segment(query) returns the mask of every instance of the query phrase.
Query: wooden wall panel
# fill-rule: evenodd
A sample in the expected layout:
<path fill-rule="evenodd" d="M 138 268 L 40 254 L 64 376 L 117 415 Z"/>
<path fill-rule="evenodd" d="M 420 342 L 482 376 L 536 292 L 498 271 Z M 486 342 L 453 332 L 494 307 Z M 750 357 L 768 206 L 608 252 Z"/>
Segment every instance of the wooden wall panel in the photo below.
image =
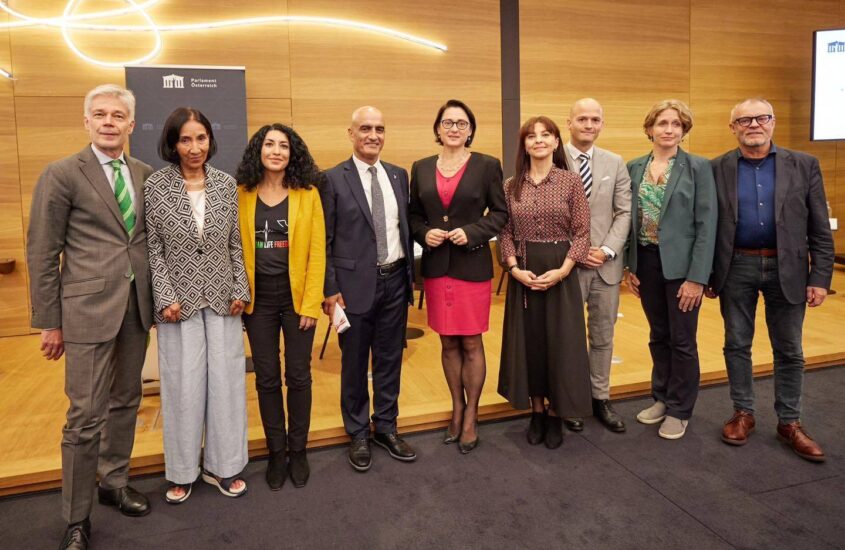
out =
<path fill-rule="evenodd" d="M 464 100 L 475 112 L 479 129 L 473 148 L 497 156 L 501 156 L 501 101 L 498 2 L 478 0 L 456 3 L 439 0 L 423 3 L 366 0 L 352 3 L 333 0 L 307 1 L 289 0 L 291 14 L 321 15 L 359 20 L 390 27 L 446 44 L 450 51 L 443 53 L 413 44 L 360 31 L 302 26 L 291 26 L 291 93 L 294 125 L 307 141 L 320 165 L 327 168 L 350 156 L 351 148 L 346 134 L 352 110 L 363 105 L 374 105 L 384 112 L 387 129 L 384 159 L 410 169 L 411 162 L 437 151 L 431 127 L 437 109 L 445 100 L 454 97 Z M 438 17 L 437 13 L 448 13 L 448 17 Z"/>
<path fill-rule="evenodd" d="M 747 97 L 760 96 L 767 98 L 774 106 L 776 118 L 774 140 L 779 145 L 807 152 L 818 157 L 829 189 L 834 181 L 836 146 L 834 142 L 813 142 L 809 141 L 810 123 L 812 62 L 812 34 L 814 30 L 837 25 L 829 16 L 838 11 L 840 0 L 812 0 L 801 3 L 798 10 L 794 1 L 782 0 L 759 3 L 737 3 L 731 0 L 691 0 L 691 102 L 697 117 L 696 152 L 705 156 L 712 157 L 736 146 L 736 141 L 727 126 L 730 110 L 737 102 Z"/>
<path fill-rule="evenodd" d="M 0 260 L 12 259 L 16 262 L 14 272 L 7 274 L 0 274 L 0 336 L 27 333 L 29 325 L 29 307 L 26 265 L 23 244 L 23 226 L 21 204 L 21 194 L 18 170 L 18 151 L 15 130 L 15 111 L 14 82 L 3 78 L 0 82 L 0 142 Z M 0 67 L 10 70 L 11 60 L 8 33 L 3 31 L 0 35 Z M 6 17 L 0 17 L 0 21 L 5 21 Z"/>
<path fill-rule="evenodd" d="M 292 125 L 291 103 L 290 99 L 250 99 L 247 105 L 248 131 L 249 137 L 264 125 L 278 122 L 288 125 Z"/>
<path fill-rule="evenodd" d="M 565 124 L 570 105 L 577 99 L 587 96 L 594 97 L 604 105 L 606 124 L 598 144 L 630 159 L 645 153 L 651 147 L 640 126 L 650 106 L 660 100 L 674 97 L 685 101 L 689 100 L 689 4 L 670 0 L 644 0 L 625 2 L 606 0 L 587 2 L 571 0 L 548 2 L 541 0 L 521 0 L 520 5 L 520 43 L 522 118 L 543 114 L 549 116 L 559 124 L 566 136 Z"/>
<path fill-rule="evenodd" d="M 150 64 L 215 65 L 247 66 L 247 97 L 266 98 L 290 97 L 288 35 L 286 24 L 269 25 L 172 33 L 163 33 L 163 50 Z M 73 54 L 65 44 L 58 28 L 12 30 L 12 50 L 15 70 L 20 79 L 16 92 L 17 96 L 84 96 L 89 89 L 104 82 L 125 83 L 123 68 L 106 68 L 90 64 Z M 227 0 L 208 0 L 200 4 L 188 2 L 165 2 L 156 5 L 148 11 L 158 24 L 193 23 L 228 19 L 287 14 L 286 0 L 251 0 L 248 4 Z M 107 61 L 133 59 L 145 54 L 154 42 L 150 34 L 73 31 L 72 35 L 79 48 L 88 55 Z M 29 2 L 17 9 L 46 16 L 60 15 L 66 3 L 62 0 L 49 0 L 32 7 Z M 97 20 L 101 24 L 141 25 L 146 23 L 139 15 Z M 85 12 L 124 7 L 124 2 L 102 1 L 84 3 Z"/>
<path fill-rule="evenodd" d="M 606 126 L 599 143 L 630 160 L 650 148 L 641 128 L 642 116 L 655 101 L 673 96 L 690 102 L 697 122 L 685 145 L 690 151 L 711 157 L 736 145 L 726 126 L 731 105 L 743 97 L 762 94 L 774 102 L 778 119 L 775 137 L 778 144 L 807 151 L 820 157 L 833 213 L 845 222 L 845 144 L 808 142 L 812 30 L 845 26 L 845 0 L 771 0 L 748 4 L 719 0 L 642 0 L 593 2 L 525 0 L 520 1 L 522 117 L 545 113 L 564 125 L 572 100 L 592 95 L 605 105 Z M 346 132 L 352 109 L 370 103 L 385 111 L 388 130 L 384 159 L 409 168 L 413 161 L 437 151 L 430 127 L 438 105 L 452 96 L 464 100 L 476 111 L 479 127 L 474 149 L 501 157 L 515 152 L 502 150 L 498 0 L 410 2 L 315 0 L 209 0 L 202 3 L 160 2 L 149 11 L 159 24 L 269 15 L 322 15 L 383 25 L 447 44 L 446 54 L 363 31 L 299 24 L 164 34 L 164 49 L 154 64 L 246 65 L 249 132 L 272 120 L 290 123 L 303 135 L 321 166 L 328 168 L 351 154 Z M 108 81 L 123 82 L 123 70 L 95 67 L 69 52 L 58 30 L 25 28 L 0 33 L 0 60 L 19 80 L 0 83 L 0 255 L 20 256 L 19 273 L 0 281 L 0 328 L 24 327 L 23 243 L 32 187 L 46 163 L 76 151 L 86 143 L 81 114 L 82 97 L 92 86 Z M 120 36 L 76 31 L 79 46 L 90 54 L 139 55 L 150 42 L 149 35 Z M 56 16 L 64 10 L 64 0 L 12 1 L 12 6 L 35 16 Z M 119 0 L 87 0 L 82 9 L 92 11 L 125 6 Z M 138 24 L 141 18 L 130 15 L 113 21 Z M 845 230 L 837 233 L 838 248 L 845 251 Z"/>

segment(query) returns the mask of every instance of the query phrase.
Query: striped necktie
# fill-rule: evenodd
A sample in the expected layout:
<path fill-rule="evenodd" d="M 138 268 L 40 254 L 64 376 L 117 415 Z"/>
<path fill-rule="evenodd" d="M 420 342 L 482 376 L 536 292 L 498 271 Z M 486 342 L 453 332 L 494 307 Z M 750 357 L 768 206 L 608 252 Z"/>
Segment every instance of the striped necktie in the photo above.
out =
<path fill-rule="evenodd" d="M 592 177 L 590 165 L 590 158 L 587 154 L 581 153 L 579 157 L 581 163 L 579 172 L 582 180 L 586 197 L 589 198 L 591 193 L 592 183 Z"/>
<path fill-rule="evenodd" d="M 127 232 L 131 237 L 136 223 L 136 217 L 129 191 L 122 174 L 121 167 L 121 161 L 117 159 L 110 162 L 114 170 L 114 193 L 123 218 L 124 224 Z"/>

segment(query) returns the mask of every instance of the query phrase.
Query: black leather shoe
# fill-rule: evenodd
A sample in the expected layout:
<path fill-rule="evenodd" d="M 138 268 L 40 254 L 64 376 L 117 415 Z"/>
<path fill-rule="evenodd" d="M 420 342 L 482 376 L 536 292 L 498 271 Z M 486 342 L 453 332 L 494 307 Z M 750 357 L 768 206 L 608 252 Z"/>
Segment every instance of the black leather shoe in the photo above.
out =
<path fill-rule="evenodd" d="M 265 478 L 271 491 L 277 491 L 281 489 L 287 477 L 287 471 L 288 467 L 284 449 L 283 451 L 272 452 L 268 460 L 267 469 L 265 474 Z"/>
<path fill-rule="evenodd" d="M 546 430 L 546 418 L 547 412 L 545 411 L 541 413 L 532 412 L 527 434 L 527 439 L 530 445 L 538 445 L 544 441 Z"/>
<path fill-rule="evenodd" d="M 582 418 L 563 418 L 563 423 L 568 430 L 575 432 L 579 432 L 583 431 L 584 426 L 584 422 Z"/>
<path fill-rule="evenodd" d="M 90 536 L 90 520 L 87 518 L 80 522 L 68 525 L 66 532 L 59 548 L 61 550 L 87 550 Z"/>
<path fill-rule="evenodd" d="M 546 447 L 550 449 L 555 449 L 561 446 L 563 442 L 563 433 L 562 429 L 561 418 L 559 417 L 548 415 L 546 419 L 547 428 L 546 426 L 545 443 Z"/>
<path fill-rule="evenodd" d="M 619 433 L 626 431 L 626 426 L 621 416 L 614 411 L 609 400 L 601 400 L 593 398 L 592 401 L 592 405 L 593 413 L 599 420 L 603 424 L 611 431 Z"/>
<path fill-rule="evenodd" d="M 290 451 L 290 462 L 289 467 L 291 480 L 296 488 L 300 488 L 305 486 L 310 476 L 310 469 L 305 450 L 299 451 Z"/>
<path fill-rule="evenodd" d="M 348 460 L 350 464 L 356 471 L 365 472 L 370 469 L 372 462 L 371 452 L 368 438 L 352 440 L 348 452 Z"/>
<path fill-rule="evenodd" d="M 376 433 L 374 436 L 374 442 L 388 451 L 389 455 L 393 458 L 401 461 L 410 462 L 416 460 L 417 456 L 412 447 L 403 440 L 395 433 Z"/>
<path fill-rule="evenodd" d="M 118 489 L 106 489 L 98 486 L 98 499 L 100 504 L 116 507 L 123 515 L 133 517 L 144 516 L 150 513 L 151 507 L 148 498 L 143 494 L 128 486 Z"/>

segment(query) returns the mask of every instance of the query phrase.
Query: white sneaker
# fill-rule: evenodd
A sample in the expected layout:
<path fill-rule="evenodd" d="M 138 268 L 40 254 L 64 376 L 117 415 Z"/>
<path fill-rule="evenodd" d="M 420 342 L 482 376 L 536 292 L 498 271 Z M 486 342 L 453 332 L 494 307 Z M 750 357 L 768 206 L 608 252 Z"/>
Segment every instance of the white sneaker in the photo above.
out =
<path fill-rule="evenodd" d="M 656 400 L 653 405 L 637 414 L 637 420 L 641 423 L 650 425 L 652 424 L 656 424 L 664 420 L 665 416 L 666 407 L 664 403 Z"/>
<path fill-rule="evenodd" d="M 686 428 L 688 424 L 688 420 L 681 420 L 671 416 L 666 416 L 658 432 L 659 436 L 665 439 L 673 440 L 682 438 L 684 436 Z"/>

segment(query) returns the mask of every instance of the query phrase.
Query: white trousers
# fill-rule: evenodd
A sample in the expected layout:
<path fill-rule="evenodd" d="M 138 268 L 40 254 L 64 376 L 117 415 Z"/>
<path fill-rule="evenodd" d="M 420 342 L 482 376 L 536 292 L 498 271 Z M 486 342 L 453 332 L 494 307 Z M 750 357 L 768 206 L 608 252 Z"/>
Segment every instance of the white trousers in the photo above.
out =
<path fill-rule="evenodd" d="M 200 458 L 205 433 L 205 448 L 202 466 L 209 472 L 224 478 L 235 476 L 242 471 L 248 462 L 246 396 L 245 391 L 245 356 L 241 320 L 240 316 L 219 316 L 210 308 L 203 308 L 186 321 L 157 324 L 159 366 L 161 381 L 161 407 L 164 425 L 165 476 L 168 481 L 181 484 L 193 482 L 198 477 Z"/>

